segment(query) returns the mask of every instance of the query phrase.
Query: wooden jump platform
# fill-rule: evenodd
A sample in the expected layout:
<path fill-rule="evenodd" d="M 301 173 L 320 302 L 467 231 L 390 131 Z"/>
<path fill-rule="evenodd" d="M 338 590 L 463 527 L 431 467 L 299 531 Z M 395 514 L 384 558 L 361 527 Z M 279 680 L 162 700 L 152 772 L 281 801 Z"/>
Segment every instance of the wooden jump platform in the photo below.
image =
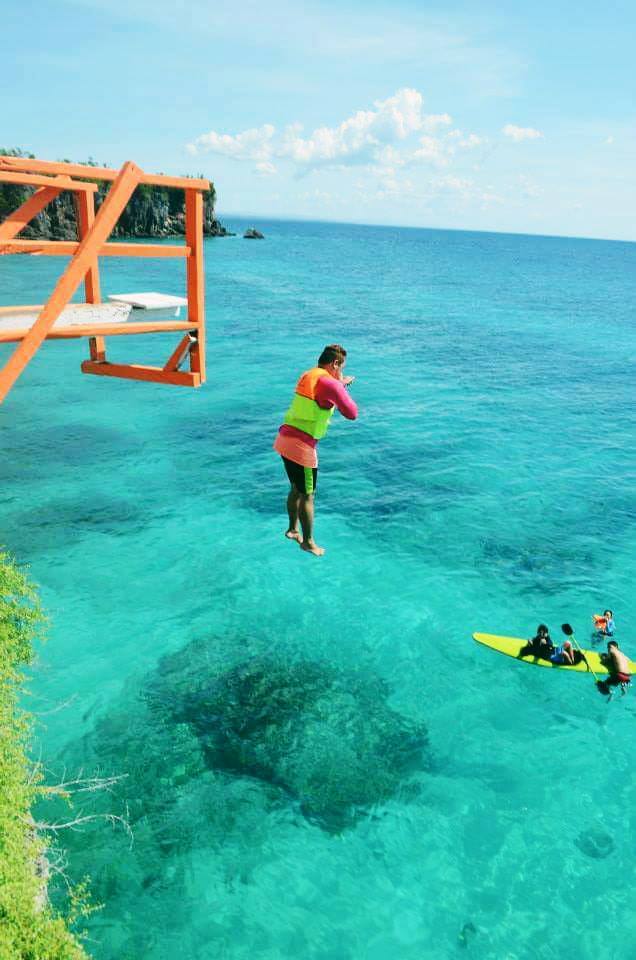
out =
<path fill-rule="evenodd" d="M 71 258 L 46 303 L 42 305 L 0 308 L 0 342 L 16 342 L 17 346 L 0 372 L 0 404 L 43 342 L 48 339 L 89 338 L 89 359 L 80 364 L 83 373 L 184 386 L 199 387 L 205 380 L 205 332 L 203 242 L 203 192 L 210 189 L 209 180 L 146 174 L 132 162 L 126 162 L 119 171 L 105 168 L 0 155 L 0 182 L 15 183 L 33 187 L 35 192 L 0 224 L 0 255 L 24 255 L 65 256 Z M 98 260 L 102 256 L 184 258 L 186 262 L 187 320 L 130 322 L 113 314 L 102 304 Z M 175 245 L 107 242 L 136 187 L 145 184 L 183 190 L 185 195 L 185 243 Z M 179 331 L 183 335 L 163 367 L 110 363 L 106 358 L 105 337 Z M 18 235 L 47 204 L 64 190 L 73 191 L 77 211 L 78 241 L 41 241 L 17 239 Z M 99 210 L 95 212 L 96 180 L 112 182 L 108 193 Z M 69 303 L 83 281 L 86 323 L 79 309 L 82 305 Z M 33 324 L 25 323 L 19 314 L 35 314 Z M 179 370 L 187 358 L 190 370 Z M 8 318 L 16 315 L 18 319 L 12 327 Z"/>

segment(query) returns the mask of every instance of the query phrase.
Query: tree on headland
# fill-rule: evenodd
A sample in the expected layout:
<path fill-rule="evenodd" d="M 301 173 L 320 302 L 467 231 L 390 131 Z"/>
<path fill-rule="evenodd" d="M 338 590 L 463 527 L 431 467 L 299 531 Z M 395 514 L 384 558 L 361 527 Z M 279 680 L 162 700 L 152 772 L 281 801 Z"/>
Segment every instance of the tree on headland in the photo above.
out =
<path fill-rule="evenodd" d="M 179 189 L 140 184 L 132 196 L 112 234 L 112 238 L 131 237 L 158 237 L 181 236 L 185 233 L 184 193 Z M 70 193 L 62 191 L 21 233 L 21 238 L 29 239 L 76 240 L 77 236 L 75 203 Z M 0 221 L 23 203 L 33 191 L 33 188 L 17 184 L 0 183 Z M 210 191 L 204 194 L 204 234 L 210 236 L 223 236 L 227 232 L 215 216 L 216 191 L 212 183 Z M 110 184 L 88 175 L 87 178 L 97 181 L 96 208 L 100 206 L 108 191 Z M 29 158 L 33 159 L 35 155 L 19 148 L 0 148 L 0 155 Z M 82 163 L 88 167 L 107 166 L 90 158 Z M 62 162 L 72 162 L 65 158 Z"/>

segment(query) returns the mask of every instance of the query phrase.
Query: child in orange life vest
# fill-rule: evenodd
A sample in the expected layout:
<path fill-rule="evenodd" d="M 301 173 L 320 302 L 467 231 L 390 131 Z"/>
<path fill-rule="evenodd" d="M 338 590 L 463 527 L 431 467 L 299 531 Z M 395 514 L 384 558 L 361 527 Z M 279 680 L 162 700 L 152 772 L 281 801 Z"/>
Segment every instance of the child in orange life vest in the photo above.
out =
<path fill-rule="evenodd" d="M 613 636 L 615 631 L 615 625 L 612 611 L 608 609 L 604 611 L 603 616 L 595 615 L 592 616 L 594 627 L 598 634 L 602 636 Z"/>

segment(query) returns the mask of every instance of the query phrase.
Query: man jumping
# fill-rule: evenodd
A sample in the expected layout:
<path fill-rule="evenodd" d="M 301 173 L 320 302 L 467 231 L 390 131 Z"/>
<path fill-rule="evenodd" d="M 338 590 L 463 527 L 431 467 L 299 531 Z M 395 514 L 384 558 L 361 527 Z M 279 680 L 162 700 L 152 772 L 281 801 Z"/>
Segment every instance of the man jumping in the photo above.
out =
<path fill-rule="evenodd" d="M 347 419 L 355 420 L 358 413 L 357 406 L 345 389 L 355 378 L 343 375 L 347 351 L 340 345 L 334 344 L 324 348 L 315 367 L 303 373 L 298 381 L 293 399 L 274 443 L 274 448 L 281 456 L 291 487 L 287 500 L 289 523 L 285 536 L 289 539 L 298 541 L 302 549 L 317 556 L 323 555 L 325 551 L 313 540 L 314 505 L 313 500 L 317 482 L 317 442 L 325 435 L 335 408 Z M 298 528 L 300 522 L 302 537 Z"/>

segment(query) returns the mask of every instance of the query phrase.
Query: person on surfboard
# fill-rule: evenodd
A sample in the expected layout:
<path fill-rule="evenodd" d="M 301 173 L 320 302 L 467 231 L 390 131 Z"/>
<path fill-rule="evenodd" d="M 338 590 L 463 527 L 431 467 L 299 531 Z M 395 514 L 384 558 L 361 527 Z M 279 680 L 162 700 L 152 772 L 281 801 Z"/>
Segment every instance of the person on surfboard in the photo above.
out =
<path fill-rule="evenodd" d="M 601 660 L 608 669 L 610 674 L 607 680 L 598 681 L 597 685 L 600 692 L 608 696 L 608 700 L 612 698 L 613 691 L 613 687 L 620 686 L 622 696 L 626 693 L 627 688 L 631 683 L 630 663 L 626 655 L 620 650 L 617 641 L 610 640 L 607 645 L 607 653 L 601 655 Z"/>
<path fill-rule="evenodd" d="M 535 635 L 520 652 L 519 656 L 526 656 L 530 655 L 544 659 L 549 660 L 554 652 L 554 645 L 550 637 L 548 626 L 544 624 L 539 624 Z"/>
<path fill-rule="evenodd" d="M 575 661 L 573 645 L 570 640 L 565 640 L 561 645 L 557 647 L 549 658 L 551 662 L 557 665 L 562 665 L 566 666 L 570 665 L 574 665 Z"/>

